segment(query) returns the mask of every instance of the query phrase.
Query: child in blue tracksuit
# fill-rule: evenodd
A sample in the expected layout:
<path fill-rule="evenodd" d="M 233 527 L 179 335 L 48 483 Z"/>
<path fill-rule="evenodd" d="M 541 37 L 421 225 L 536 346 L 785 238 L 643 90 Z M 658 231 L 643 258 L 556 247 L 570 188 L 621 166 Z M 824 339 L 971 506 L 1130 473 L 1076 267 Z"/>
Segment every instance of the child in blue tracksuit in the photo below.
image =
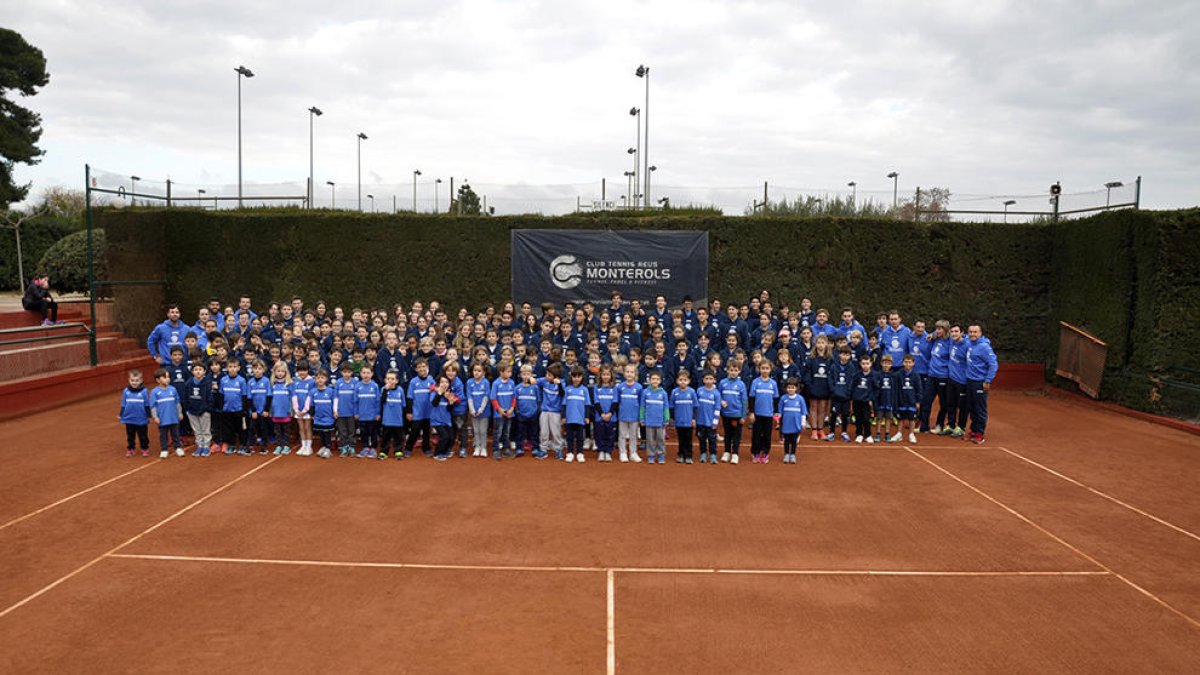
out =
<path fill-rule="evenodd" d="M 404 389 L 400 385 L 400 373 L 396 370 L 388 370 L 384 377 L 384 385 L 380 391 L 381 427 L 378 458 L 387 460 L 389 450 L 394 453 L 397 460 L 402 460 L 404 456 L 404 436 L 406 401 Z"/>
<path fill-rule="evenodd" d="M 493 410 L 490 396 L 492 383 L 486 379 L 486 369 L 484 363 L 476 363 L 471 366 L 471 378 L 467 381 L 465 389 L 472 432 L 474 457 L 488 457 L 487 437 Z"/>
<path fill-rule="evenodd" d="M 671 411 L 674 421 L 678 443 L 677 463 L 693 464 L 693 431 L 696 425 L 697 393 L 690 386 L 691 377 L 688 371 L 681 369 L 676 376 L 676 386 L 670 395 Z"/>
<path fill-rule="evenodd" d="M 316 453 L 320 457 L 326 459 L 330 458 L 332 454 L 332 437 L 336 423 L 335 408 L 337 395 L 335 389 L 329 385 L 329 373 L 322 368 L 316 372 L 314 385 L 309 396 L 311 404 L 313 429 L 323 447 Z"/>
<path fill-rule="evenodd" d="M 847 346 L 839 350 L 838 359 L 834 364 L 830 380 L 831 406 L 830 420 L 831 426 L 830 433 L 824 437 L 826 441 L 833 441 L 840 423 L 841 429 L 841 439 L 846 442 L 850 442 L 849 430 L 852 413 L 850 401 L 851 397 L 854 377 L 857 367 L 852 359 L 853 355 L 852 350 Z"/>
<path fill-rule="evenodd" d="M 553 451 L 559 460 L 563 459 L 563 447 L 562 414 L 563 403 L 562 364 L 555 361 L 547 366 L 545 376 L 538 379 L 541 401 L 539 425 L 540 429 L 540 450 L 534 453 L 535 459 L 544 459 Z"/>
<path fill-rule="evenodd" d="M 721 415 L 724 433 L 724 453 L 721 458 L 722 462 L 737 464 L 739 455 L 742 427 L 742 421 L 746 414 L 748 402 L 747 391 L 744 381 L 740 378 L 740 369 L 736 363 L 730 363 L 727 367 L 727 377 L 720 383 L 721 399 Z"/>
<path fill-rule="evenodd" d="M 185 383 L 183 401 L 184 410 L 188 418 L 195 437 L 196 447 L 192 456 L 201 457 L 207 456 L 212 442 L 211 425 L 211 412 L 213 397 L 211 380 L 207 377 L 205 365 L 199 361 L 191 363 L 192 378 Z"/>
<path fill-rule="evenodd" d="M 896 421 L 896 409 L 897 405 L 895 373 L 892 369 L 892 355 L 884 353 L 880 359 L 881 371 L 878 378 L 878 389 L 875 402 L 875 441 L 893 442 L 892 429 Z"/>
<path fill-rule="evenodd" d="M 668 397 L 666 391 L 660 387 L 662 378 L 661 374 L 656 370 L 649 373 L 647 388 L 642 392 L 641 413 L 641 422 L 645 425 L 646 435 L 647 463 L 652 464 L 665 464 L 665 436 L 666 426 L 669 421 L 670 413 Z"/>
<path fill-rule="evenodd" d="M 176 389 L 180 401 L 183 401 L 185 394 L 185 386 L 190 374 L 190 368 L 186 357 L 187 351 L 182 345 L 173 345 L 170 349 L 170 360 L 162 366 L 169 372 L 171 385 Z M 192 436 L 193 432 L 188 419 L 186 415 L 181 417 L 179 430 L 182 437 Z"/>
<path fill-rule="evenodd" d="M 512 364 L 505 362 L 499 366 L 499 375 L 496 380 L 491 383 L 489 397 L 493 415 L 493 458 L 497 460 L 501 459 L 502 455 L 513 456 L 513 445 L 512 434 L 517 405 L 516 394 L 516 384 L 512 378 Z"/>
<path fill-rule="evenodd" d="M 917 407 L 922 398 L 922 376 L 916 371 L 915 366 L 916 358 L 911 354 L 905 354 L 902 359 L 902 369 L 896 373 L 895 383 L 896 387 L 897 413 L 900 420 L 900 427 L 898 435 L 902 439 L 906 437 L 909 443 L 915 444 L 917 440 L 914 427 L 917 411 Z"/>
<path fill-rule="evenodd" d="M 437 444 L 432 457 L 439 461 L 445 461 L 451 457 L 454 440 L 452 414 L 451 409 L 457 401 L 457 397 L 453 392 L 450 377 L 443 373 L 438 379 L 437 385 L 430 400 L 431 407 L 429 421 L 433 431 L 437 436 Z"/>
<path fill-rule="evenodd" d="M 534 377 L 533 367 L 525 364 L 521 369 L 522 383 L 515 388 L 515 395 L 517 402 L 516 430 L 515 437 L 516 448 L 515 456 L 519 457 L 525 453 L 527 443 L 531 452 L 539 452 L 538 418 L 540 410 L 540 388 Z"/>
<path fill-rule="evenodd" d="M 593 397 L 594 409 L 594 421 L 593 428 L 598 460 L 602 462 L 612 462 L 612 453 L 616 444 L 618 412 L 617 408 L 618 402 L 613 369 L 611 364 L 602 364 L 599 369 Z"/>
<path fill-rule="evenodd" d="M 779 399 L 778 410 L 776 420 L 779 425 L 784 447 L 783 463 L 788 464 L 796 464 L 796 451 L 799 437 L 804 429 L 804 421 L 808 414 L 808 409 L 803 397 L 798 394 L 799 384 L 798 379 L 793 377 L 788 379 L 785 383 L 785 395 Z"/>
<path fill-rule="evenodd" d="M 125 425 L 127 444 L 127 457 L 134 457 L 136 443 L 140 443 L 141 450 L 144 457 L 149 456 L 148 424 L 149 420 L 149 394 L 143 384 L 143 376 L 140 370 L 131 370 L 128 374 L 128 386 L 122 392 L 119 416 L 119 422 Z"/>
<path fill-rule="evenodd" d="M 865 355 L 859 360 L 860 368 L 855 374 L 851 398 L 856 429 L 855 443 L 862 443 L 865 437 L 867 443 L 874 443 L 874 438 L 871 433 L 872 414 L 872 406 L 878 390 L 878 374 L 872 370 L 872 360 L 869 355 Z"/>
<path fill-rule="evenodd" d="M 281 455 L 290 454 L 289 429 L 292 417 L 293 389 L 290 371 L 287 364 L 279 360 L 272 368 L 271 375 L 271 387 L 269 411 L 272 428 L 272 435 L 275 445 L 273 455 Z"/>
<path fill-rule="evenodd" d="M 311 393 L 315 386 L 315 379 L 311 377 L 310 366 L 305 361 L 297 365 L 295 378 L 292 382 L 292 408 L 297 424 L 300 447 L 296 454 L 303 456 L 308 456 L 312 455 L 313 423 Z"/>
<path fill-rule="evenodd" d="M 247 383 L 249 392 L 250 406 L 248 411 L 249 425 L 248 435 L 252 451 L 256 445 L 260 454 L 267 454 L 266 444 L 272 435 L 270 426 L 268 406 L 271 393 L 271 382 L 265 375 L 265 364 L 259 360 L 253 364 L 252 369 L 253 376 Z"/>
<path fill-rule="evenodd" d="M 566 426 L 567 462 L 585 462 L 584 446 L 585 430 L 591 417 L 592 403 L 590 391 L 584 382 L 584 371 L 577 366 L 570 371 L 570 383 L 563 388 L 564 403 L 563 416 Z"/>
<path fill-rule="evenodd" d="M 179 428 L 182 410 L 178 392 L 171 382 L 171 374 L 166 368 L 160 367 L 154 373 L 155 382 L 159 385 L 149 393 L 149 406 L 151 415 L 159 429 L 160 451 L 160 458 L 165 459 L 169 456 L 169 448 L 173 443 L 176 455 L 181 457 L 184 455 Z"/>
<path fill-rule="evenodd" d="M 752 439 L 751 443 L 752 461 L 756 463 L 768 463 L 771 440 L 771 435 L 777 400 L 780 394 L 777 383 L 771 376 L 773 367 L 770 361 L 764 358 L 758 364 L 759 377 L 751 383 L 748 393 Z"/>
<path fill-rule="evenodd" d="M 621 462 L 632 461 L 636 463 L 642 461 L 637 451 L 637 444 L 641 411 L 643 387 L 637 380 L 638 372 L 637 366 L 631 363 L 624 367 L 624 381 L 615 386 L 615 394 L 617 398 L 618 444 L 619 458 Z"/>
<path fill-rule="evenodd" d="M 221 409 L 224 425 L 223 442 L 222 446 L 224 454 L 229 455 L 236 453 L 240 455 L 247 455 L 251 454 L 247 444 L 246 421 L 246 411 L 249 407 L 249 389 L 247 381 L 240 375 L 240 362 L 236 359 L 230 359 L 225 365 L 227 374 L 220 378 L 218 389 L 221 399 Z"/>
<path fill-rule="evenodd" d="M 361 458 L 378 458 L 376 448 L 378 441 L 380 419 L 381 415 L 379 393 L 379 386 L 374 381 L 374 372 L 372 368 L 362 368 L 359 373 L 360 380 L 357 385 L 355 392 L 355 411 L 362 448 L 357 456 Z"/>
<path fill-rule="evenodd" d="M 701 463 L 710 462 L 715 465 L 717 461 L 717 429 L 720 419 L 722 396 L 720 391 L 716 386 L 716 376 L 714 372 L 706 369 L 701 374 L 702 386 L 696 390 L 696 408 L 695 415 L 696 433 L 699 443 Z"/>
<path fill-rule="evenodd" d="M 334 387 L 336 395 L 334 413 L 338 447 L 340 457 L 353 456 L 355 452 L 356 412 L 356 405 L 358 382 L 354 380 L 353 366 L 348 362 L 341 364 L 341 378 Z"/>
<path fill-rule="evenodd" d="M 413 363 L 415 375 L 409 382 L 407 392 L 407 404 L 410 408 L 407 414 L 409 425 L 404 452 L 405 457 L 410 455 L 420 435 L 424 455 L 429 456 L 433 454 L 431 443 L 430 424 L 431 404 L 433 392 L 437 384 L 429 375 L 429 363 L 423 358 L 417 358 Z"/>

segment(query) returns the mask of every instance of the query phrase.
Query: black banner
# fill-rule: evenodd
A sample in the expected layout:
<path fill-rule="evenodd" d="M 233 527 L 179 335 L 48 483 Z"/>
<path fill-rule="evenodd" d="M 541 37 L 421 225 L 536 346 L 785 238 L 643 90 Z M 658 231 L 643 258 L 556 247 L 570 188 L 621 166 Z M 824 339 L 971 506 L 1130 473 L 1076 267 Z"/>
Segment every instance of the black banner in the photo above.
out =
<path fill-rule="evenodd" d="M 656 295 L 665 295 L 669 306 L 678 306 L 686 295 L 698 303 L 707 301 L 708 265 L 708 233 L 704 231 L 566 230 L 531 229 L 511 231 L 512 298 L 517 302 L 539 303 L 548 301 L 560 304 L 569 301 L 607 303 L 613 291 L 619 291 L 626 300 L 637 298 L 652 302 Z"/>

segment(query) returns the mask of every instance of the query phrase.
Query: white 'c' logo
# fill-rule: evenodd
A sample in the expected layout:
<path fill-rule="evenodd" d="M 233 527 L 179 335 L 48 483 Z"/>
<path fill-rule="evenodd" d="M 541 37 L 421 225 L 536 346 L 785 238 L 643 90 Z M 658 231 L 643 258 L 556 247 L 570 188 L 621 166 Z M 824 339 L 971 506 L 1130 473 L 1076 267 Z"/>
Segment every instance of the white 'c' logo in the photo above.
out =
<path fill-rule="evenodd" d="M 560 289 L 568 290 L 576 287 L 582 282 L 583 268 L 574 255 L 562 255 L 553 259 L 549 265 L 549 269 L 552 282 Z"/>

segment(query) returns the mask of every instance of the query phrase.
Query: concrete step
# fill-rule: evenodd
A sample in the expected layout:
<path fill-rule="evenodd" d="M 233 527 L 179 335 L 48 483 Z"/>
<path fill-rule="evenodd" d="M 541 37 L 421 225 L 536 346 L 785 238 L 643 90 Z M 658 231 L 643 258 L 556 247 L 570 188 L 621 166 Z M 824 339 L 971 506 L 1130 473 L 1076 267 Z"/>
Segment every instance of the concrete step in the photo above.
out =
<path fill-rule="evenodd" d="M 36 344 L 0 352 L 0 381 L 9 381 L 40 374 L 69 369 L 89 366 L 89 344 L 87 338 L 80 338 Z M 110 334 L 97 339 L 97 352 L 101 363 L 122 359 L 141 357 L 146 355 L 144 348 L 134 339 Z"/>
<path fill-rule="evenodd" d="M 38 313 L 25 310 L 18 303 L 14 306 L 6 306 L 0 309 L 0 330 L 25 327 L 35 327 L 41 325 L 41 318 Z M 70 322 L 78 322 L 90 324 L 90 309 L 88 301 L 73 301 L 59 302 L 59 320 Z M 97 322 L 102 326 L 112 324 L 112 302 L 96 302 L 96 310 Z"/>

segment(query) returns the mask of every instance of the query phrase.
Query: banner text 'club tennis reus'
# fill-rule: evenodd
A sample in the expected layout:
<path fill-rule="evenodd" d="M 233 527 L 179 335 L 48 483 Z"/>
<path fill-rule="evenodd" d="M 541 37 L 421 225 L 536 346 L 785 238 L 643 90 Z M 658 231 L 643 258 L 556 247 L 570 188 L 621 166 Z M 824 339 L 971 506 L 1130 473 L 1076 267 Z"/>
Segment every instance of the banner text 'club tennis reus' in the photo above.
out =
<path fill-rule="evenodd" d="M 671 306 L 679 305 L 684 296 L 691 296 L 697 303 L 707 299 L 708 265 L 708 233 L 704 231 L 576 230 L 528 229 L 511 231 L 512 294 L 515 301 L 537 304 L 548 301 L 560 304 L 570 301 L 608 302 L 613 291 L 619 291 L 626 300 L 634 298 L 652 300 L 657 295 L 664 295 Z"/>

